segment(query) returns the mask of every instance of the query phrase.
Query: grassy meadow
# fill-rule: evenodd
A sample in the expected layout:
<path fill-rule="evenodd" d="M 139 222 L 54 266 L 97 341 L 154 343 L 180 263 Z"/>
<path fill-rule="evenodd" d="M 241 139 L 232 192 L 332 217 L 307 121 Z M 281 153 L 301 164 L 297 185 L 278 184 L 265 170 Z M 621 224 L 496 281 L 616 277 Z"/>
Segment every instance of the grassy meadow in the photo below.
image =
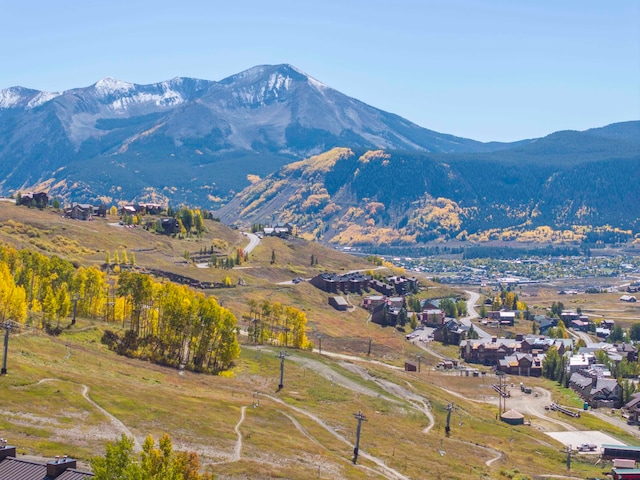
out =
<path fill-rule="evenodd" d="M 103 264 L 107 250 L 135 252 L 136 264 L 217 282 L 229 275 L 235 284 L 241 276 L 246 286 L 210 291 L 237 316 L 240 328 L 247 327 L 248 301 L 267 299 L 302 309 L 308 316 L 308 335 L 317 348 L 321 334 L 323 353 L 289 350 L 285 361 L 284 388 L 278 391 L 281 349 L 275 346 L 254 346 L 241 334 L 242 352 L 231 370 L 218 377 L 181 371 L 118 356 L 100 342 L 105 329 L 120 331 L 122 325 L 80 318 L 56 337 L 28 325 L 10 335 L 8 375 L 0 377 L 0 434 L 22 454 L 45 458 L 66 454 L 85 462 L 93 455 L 104 453 L 105 443 L 126 433 L 141 443 L 146 435 L 170 434 L 176 448 L 198 452 L 203 467 L 222 479 L 271 478 L 312 479 L 363 478 L 472 479 L 534 478 L 542 474 L 562 476 L 567 473 L 561 445 L 543 432 L 564 429 L 553 419 L 561 414 L 551 412 L 549 421 L 535 420 L 531 426 L 510 426 L 497 420 L 497 398 L 490 386 L 493 376 L 470 377 L 436 371 L 437 358 L 406 341 L 402 332 L 369 323 L 364 309 L 339 313 L 327 305 L 327 295 L 307 283 L 280 284 L 296 277 L 308 278 L 319 272 L 373 268 L 363 260 L 298 240 L 264 239 L 240 268 L 225 270 L 199 268 L 186 256 L 214 243 L 227 246 L 230 255 L 248 242 L 240 233 L 215 222 L 207 222 L 208 231 L 203 237 L 183 240 L 157 235 L 138 228 L 113 227 L 118 218 L 85 222 L 64 219 L 57 214 L 0 203 L 0 241 L 66 258 L 83 265 Z M 602 430 L 626 442 L 635 441 L 629 434 L 594 417 L 557 418 L 578 430 Z M 603 476 L 603 467 L 592 456 L 576 456 L 570 474 L 571 478 Z M 571 405 L 579 403 L 575 396 L 545 380 L 533 378 L 530 383 Z M 357 466 L 351 462 L 357 423 L 353 415 L 361 410 L 368 420 L 362 425 L 361 452 Z M 421 373 L 403 371 L 404 361 L 420 354 L 424 355 Z M 449 403 L 453 402 L 450 436 L 444 433 Z M 440 355 L 457 356 L 455 347 L 437 348 Z M 430 286 L 425 295 L 439 296 L 438 286 Z M 354 294 L 348 301 L 357 306 L 362 298 Z M 318 265 L 310 266 L 311 255 L 318 259 Z M 349 354 L 338 358 L 330 353 Z"/>

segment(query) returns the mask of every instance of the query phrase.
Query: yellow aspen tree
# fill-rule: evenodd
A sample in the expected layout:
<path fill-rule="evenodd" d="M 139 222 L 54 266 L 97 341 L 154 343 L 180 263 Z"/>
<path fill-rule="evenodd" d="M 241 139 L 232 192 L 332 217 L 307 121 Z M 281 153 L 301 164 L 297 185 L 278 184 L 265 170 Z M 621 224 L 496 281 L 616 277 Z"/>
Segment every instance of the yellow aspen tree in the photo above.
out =
<path fill-rule="evenodd" d="M 56 314 L 59 319 L 64 318 L 70 314 L 71 308 L 71 300 L 69 292 L 67 283 L 63 282 L 58 290 L 56 294 L 56 298 L 57 308 Z"/>
<path fill-rule="evenodd" d="M 43 311 L 45 316 L 45 320 L 51 320 L 55 318 L 58 310 L 56 295 L 54 294 L 52 289 L 50 285 L 45 286 L 45 293 L 43 303 Z"/>
<path fill-rule="evenodd" d="M 16 285 L 13 276 L 12 276 L 6 263 L 0 263 L 0 313 L 2 321 L 11 320 L 22 323 L 26 320 L 27 312 L 27 301 L 26 292 L 24 288 Z"/>

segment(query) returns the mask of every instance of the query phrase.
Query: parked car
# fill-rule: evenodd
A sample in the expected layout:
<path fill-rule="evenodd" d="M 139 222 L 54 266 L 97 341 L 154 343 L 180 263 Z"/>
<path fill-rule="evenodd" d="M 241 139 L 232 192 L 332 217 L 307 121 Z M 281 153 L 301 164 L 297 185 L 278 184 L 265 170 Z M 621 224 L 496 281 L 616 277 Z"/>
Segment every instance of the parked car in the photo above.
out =
<path fill-rule="evenodd" d="M 579 452 L 583 452 L 594 451 L 597 449 L 597 444 L 584 443 L 582 444 L 581 444 L 576 447 Z"/>

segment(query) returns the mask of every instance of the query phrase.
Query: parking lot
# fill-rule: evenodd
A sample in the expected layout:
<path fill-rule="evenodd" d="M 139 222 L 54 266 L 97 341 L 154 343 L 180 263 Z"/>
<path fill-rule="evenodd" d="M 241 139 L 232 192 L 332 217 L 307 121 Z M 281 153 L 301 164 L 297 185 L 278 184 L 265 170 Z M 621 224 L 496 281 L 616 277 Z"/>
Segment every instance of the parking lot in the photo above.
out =
<path fill-rule="evenodd" d="M 566 431 L 562 432 L 545 432 L 545 433 L 566 446 L 570 446 L 574 450 L 583 443 L 594 444 L 598 447 L 594 450 L 589 452 L 581 452 L 587 454 L 601 454 L 601 447 L 603 444 L 618 445 L 625 445 L 625 444 L 614 438 L 600 431 Z"/>
<path fill-rule="evenodd" d="M 404 337 L 409 341 L 416 342 L 429 342 L 432 338 L 434 328 L 430 327 L 417 327 L 419 328 L 408 334 Z"/>

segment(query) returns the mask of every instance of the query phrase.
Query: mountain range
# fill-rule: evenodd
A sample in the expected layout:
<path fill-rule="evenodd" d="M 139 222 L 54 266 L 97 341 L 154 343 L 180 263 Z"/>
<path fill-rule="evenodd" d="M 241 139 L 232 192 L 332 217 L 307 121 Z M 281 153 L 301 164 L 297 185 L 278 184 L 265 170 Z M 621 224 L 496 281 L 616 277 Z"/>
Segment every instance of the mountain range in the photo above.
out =
<path fill-rule="evenodd" d="M 433 228 L 449 235 L 523 223 L 561 226 L 584 222 L 638 227 L 640 122 L 624 122 L 582 132 L 566 131 L 513 143 L 481 142 L 429 130 L 342 94 L 290 65 L 260 65 L 219 81 L 179 78 L 145 86 L 106 78 L 90 86 L 51 94 L 16 86 L 0 92 L 0 195 L 41 188 L 66 200 L 117 202 L 140 200 L 190 204 L 209 208 L 223 206 L 219 213 L 224 220 L 243 218 L 247 221 L 288 217 L 275 206 L 284 207 L 313 233 L 334 236 L 344 233 L 345 211 L 372 208 L 378 213 L 360 221 L 380 229 L 425 225 L 403 232 L 406 239 L 430 238 Z M 295 199 L 308 200 L 305 195 L 320 195 L 319 210 L 301 210 L 282 196 L 286 194 Z M 430 220 L 414 220 L 415 215 L 424 217 L 438 201 L 442 208 L 455 210 L 457 220 L 429 216 Z M 263 196 L 275 183 L 283 187 L 268 202 Z M 311 166 L 318 161 L 325 167 Z"/>
<path fill-rule="evenodd" d="M 138 85 L 106 78 L 89 87 L 51 93 L 16 87 L 0 91 L 0 194 L 43 186 L 59 196 L 80 199 L 130 200 L 144 195 L 179 202 L 210 204 L 248 185 L 247 175 L 265 175 L 290 162 L 339 146 L 432 152 L 487 152 L 506 148 L 510 144 L 478 142 L 428 130 L 400 117 L 375 108 L 340 93 L 289 65 L 255 67 L 217 82 L 187 78 L 179 78 L 151 85 Z"/>

